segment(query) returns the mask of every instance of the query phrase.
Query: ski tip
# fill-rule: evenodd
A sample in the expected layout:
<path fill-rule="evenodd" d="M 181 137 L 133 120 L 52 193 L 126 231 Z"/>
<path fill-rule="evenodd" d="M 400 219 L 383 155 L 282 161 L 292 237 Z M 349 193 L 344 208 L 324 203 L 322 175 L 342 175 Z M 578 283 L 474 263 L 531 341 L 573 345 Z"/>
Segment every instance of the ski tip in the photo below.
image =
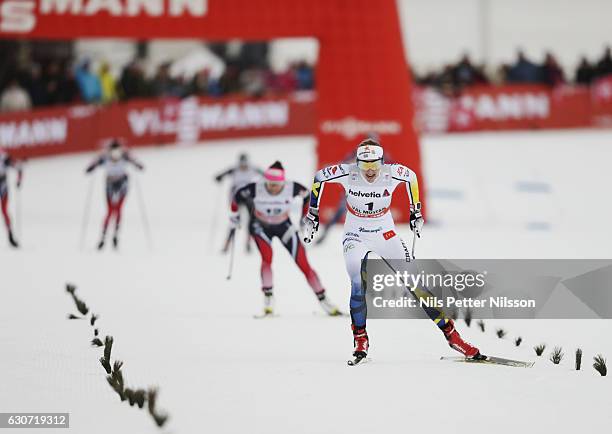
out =
<path fill-rule="evenodd" d="M 280 316 L 277 314 L 256 314 L 252 316 L 254 317 L 252 318 L 257 319 L 274 318 Z"/>

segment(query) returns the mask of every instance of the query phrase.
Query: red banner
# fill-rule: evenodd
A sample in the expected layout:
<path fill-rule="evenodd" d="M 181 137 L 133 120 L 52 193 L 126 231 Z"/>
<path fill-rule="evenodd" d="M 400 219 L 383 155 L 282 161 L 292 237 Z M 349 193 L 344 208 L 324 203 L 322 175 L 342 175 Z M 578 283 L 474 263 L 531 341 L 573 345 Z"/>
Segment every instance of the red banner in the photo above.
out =
<path fill-rule="evenodd" d="M 607 76 L 596 81 L 591 88 L 592 111 L 593 119 L 593 125 L 601 127 L 612 127 L 612 76 Z"/>
<path fill-rule="evenodd" d="M 315 127 L 314 92 L 300 92 L 284 97 L 254 99 L 240 98 L 220 99 L 189 98 L 181 100 L 144 100 L 106 106 L 79 106 L 40 110 L 24 113 L 0 116 L 0 146 L 7 148 L 17 157 L 29 157 L 97 149 L 110 138 L 121 137 L 131 146 L 160 144 L 191 143 L 209 139 L 279 135 L 312 134 Z"/>
<path fill-rule="evenodd" d="M 419 130 L 423 132 L 447 132 L 559 128 L 574 128 L 612 125 L 612 78 L 606 77 L 593 84 L 591 88 L 579 86 L 560 86 L 553 88 L 537 85 L 480 86 L 467 89 L 458 97 L 446 97 L 433 89 L 421 88 L 415 93 L 416 122 Z"/>

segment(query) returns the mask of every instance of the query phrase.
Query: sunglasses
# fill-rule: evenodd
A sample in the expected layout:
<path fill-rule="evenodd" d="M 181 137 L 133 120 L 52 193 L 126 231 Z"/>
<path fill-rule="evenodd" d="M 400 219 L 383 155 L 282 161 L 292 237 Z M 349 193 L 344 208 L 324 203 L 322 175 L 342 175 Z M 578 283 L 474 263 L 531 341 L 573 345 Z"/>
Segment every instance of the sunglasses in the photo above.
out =
<path fill-rule="evenodd" d="M 374 161 L 358 161 L 357 164 L 360 169 L 364 171 L 371 170 L 379 170 L 382 166 L 382 162 L 381 160 L 378 160 Z"/>

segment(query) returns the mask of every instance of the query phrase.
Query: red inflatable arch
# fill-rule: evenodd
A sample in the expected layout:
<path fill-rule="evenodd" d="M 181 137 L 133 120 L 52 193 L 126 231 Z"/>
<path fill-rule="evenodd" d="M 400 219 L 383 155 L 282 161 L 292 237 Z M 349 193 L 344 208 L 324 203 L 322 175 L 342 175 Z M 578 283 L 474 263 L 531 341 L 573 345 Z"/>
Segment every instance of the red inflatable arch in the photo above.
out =
<path fill-rule="evenodd" d="M 375 132 L 395 160 L 408 166 L 421 175 L 418 142 L 412 123 L 413 114 L 410 78 L 405 58 L 395 0 L 60 0 L 0 0 L 0 36 L 6 38 L 47 38 L 66 39 L 88 37 L 165 38 L 196 38 L 219 40 L 235 38 L 259 40 L 287 37 L 317 37 L 320 47 L 316 74 L 318 93 L 317 113 L 318 119 L 316 135 L 320 165 L 338 162 L 368 133 Z"/>

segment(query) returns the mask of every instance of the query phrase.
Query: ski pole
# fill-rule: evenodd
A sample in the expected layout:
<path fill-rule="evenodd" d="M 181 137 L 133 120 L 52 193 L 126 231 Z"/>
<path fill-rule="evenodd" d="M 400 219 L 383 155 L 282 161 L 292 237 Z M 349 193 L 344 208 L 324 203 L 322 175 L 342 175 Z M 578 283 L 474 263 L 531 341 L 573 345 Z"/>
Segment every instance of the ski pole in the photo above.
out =
<path fill-rule="evenodd" d="M 94 175 L 91 175 L 89 183 L 85 202 L 85 206 L 82 219 L 80 235 L 79 242 L 79 249 L 83 251 L 89 219 L 91 204 L 91 199 L 93 191 L 94 183 L 95 180 Z"/>
<path fill-rule="evenodd" d="M 135 177 L 135 182 L 139 204 L 140 211 L 143 227 L 149 250 L 152 250 L 153 246 L 151 232 L 148 218 L 144 199 L 142 191 L 138 177 Z"/>
<path fill-rule="evenodd" d="M 16 230 L 18 239 L 23 241 L 22 238 L 22 220 L 21 191 L 21 186 L 16 189 L 15 204 Z"/>
<path fill-rule="evenodd" d="M 208 246 L 209 248 L 213 246 L 218 223 L 218 215 L 219 207 L 215 206 L 213 213 L 213 217 L 210 225 L 208 239 Z M 219 184 L 217 188 L 216 199 L 214 203 L 219 205 L 222 191 L 222 185 Z"/>
<path fill-rule="evenodd" d="M 230 242 L 231 243 L 230 248 L 230 258 L 228 274 L 226 280 L 230 280 L 232 276 L 234 258 L 235 242 L 235 235 L 236 229 L 232 227 L 231 231 L 230 236 L 231 237 Z"/>
<path fill-rule="evenodd" d="M 419 291 L 430 297 L 435 297 L 428 289 L 424 287 L 421 289 L 411 285 L 402 278 L 402 282 L 405 288 L 416 301 L 419 304 L 423 296 L 416 293 L 416 291 Z M 428 307 L 420 304 L 420 306 L 423 310 L 430 319 L 435 322 L 442 314 L 444 318 L 449 318 L 445 311 L 440 308 L 434 307 Z M 383 261 L 392 272 L 399 273 L 389 262 L 385 257 L 380 256 Z"/>
<path fill-rule="evenodd" d="M 413 236 L 411 252 L 412 260 L 415 260 L 415 246 L 417 237 L 416 232 L 413 232 Z"/>
<path fill-rule="evenodd" d="M 16 232 L 18 239 L 22 239 L 22 215 L 21 192 L 21 188 L 23 184 L 23 165 L 28 160 L 24 159 L 18 161 L 16 165 L 17 173 L 17 177 L 15 185 L 16 189 L 15 202 L 15 210 L 16 228 Z"/>

